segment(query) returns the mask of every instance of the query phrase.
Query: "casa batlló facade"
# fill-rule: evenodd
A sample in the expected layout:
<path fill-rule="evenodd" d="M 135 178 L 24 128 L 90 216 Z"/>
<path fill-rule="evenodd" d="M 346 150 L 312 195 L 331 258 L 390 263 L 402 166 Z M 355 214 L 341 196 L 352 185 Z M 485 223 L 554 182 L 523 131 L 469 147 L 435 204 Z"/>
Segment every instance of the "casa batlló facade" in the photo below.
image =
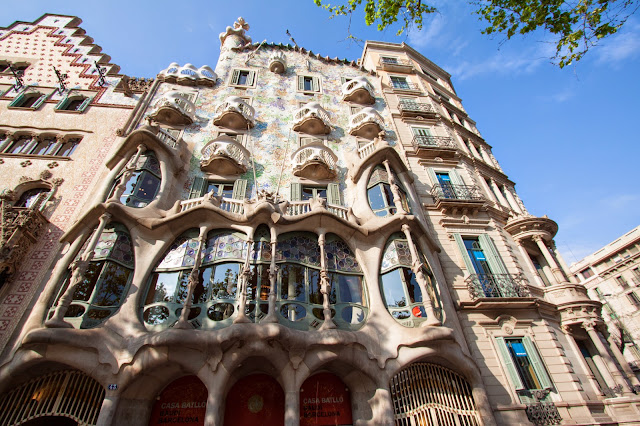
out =
<path fill-rule="evenodd" d="M 368 41 L 358 62 L 322 56 L 298 46 L 252 42 L 243 18 L 220 34 L 221 55 L 216 66 L 171 63 L 152 80 L 125 77 L 84 33 L 75 17 L 47 15 L 32 23 L 17 22 L 0 30 L 0 113 L 3 228 L 0 301 L 0 424 L 10 424 L 371 425 L 639 424 L 639 384 L 615 345 L 610 345 L 599 308 L 568 270 L 554 246 L 555 221 L 530 215 L 453 89 L 449 74 L 407 45 Z"/>

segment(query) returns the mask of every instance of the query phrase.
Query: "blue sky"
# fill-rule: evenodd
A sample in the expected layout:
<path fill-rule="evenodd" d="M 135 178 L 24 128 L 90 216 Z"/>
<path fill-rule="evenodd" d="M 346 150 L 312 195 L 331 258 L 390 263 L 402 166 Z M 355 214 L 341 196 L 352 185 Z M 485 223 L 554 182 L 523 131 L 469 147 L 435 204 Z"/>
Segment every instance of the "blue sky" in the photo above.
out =
<path fill-rule="evenodd" d="M 380 33 L 373 27 L 366 27 L 360 14 L 351 19 L 351 32 L 362 39 L 406 42 L 451 74 L 456 91 L 507 174 L 516 184 L 516 189 L 531 213 L 540 216 L 546 214 L 561 226 L 555 242 L 570 264 L 595 251 L 640 223 L 640 191 L 638 187 L 640 140 L 637 130 L 640 93 L 640 14 L 631 18 L 621 32 L 594 49 L 578 64 L 561 70 L 549 62 L 555 47 L 541 33 L 504 43 L 501 36 L 490 37 L 480 34 L 482 26 L 466 2 L 436 0 L 441 12 L 427 20 L 423 30 L 396 37 L 394 28 Z M 348 18 L 328 19 L 328 14 L 314 5 L 312 0 L 271 1 L 245 0 L 238 3 L 215 0 L 142 2 L 69 0 L 60 3 L 24 0 L 0 9 L 0 26 L 7 26 L 16 21 L 33 21 L 45 13 L 58 13 L 78 16 L 83 20 L 82 26 L 125 75 L 151 78 L 171 62 L 215 65 L 219 51 L 218 34 L 242 15 L 250 25 L 249 35 L 256 41 L 288 42 L 287 29 L 299 45 L 323 55 L 352 59 L 360 58 L 361 46 L 347 40 Z"/>

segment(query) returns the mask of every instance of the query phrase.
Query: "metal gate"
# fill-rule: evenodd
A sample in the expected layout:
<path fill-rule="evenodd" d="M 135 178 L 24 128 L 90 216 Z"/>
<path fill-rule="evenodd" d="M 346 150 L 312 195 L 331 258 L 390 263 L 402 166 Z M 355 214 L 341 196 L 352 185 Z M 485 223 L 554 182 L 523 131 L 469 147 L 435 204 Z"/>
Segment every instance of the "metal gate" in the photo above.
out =
<path fill-rule="evenodd" d="M 60 371 L 36 378 L 16 388 L 0 397 L 0 425 L 20 425 L 30 420 L 47 416 L 54 416 L 65 417 L 75 420 L 80 425 L 95 425 L 105 394 L 103 387 L 92 378 L 78 371 Z"/>
<path fill-rule="evenodd" d="M 453 371 L 439 365 L 424 363 L 415 363 L 403 370 L 393 377 L 390 383 L 390 387 L 394 408 L 395 426 L 434 426 L 438 425 L 467 426 L 477 426 L 481 424 L 475 406 L 470 386 L 464 378 Z"/>

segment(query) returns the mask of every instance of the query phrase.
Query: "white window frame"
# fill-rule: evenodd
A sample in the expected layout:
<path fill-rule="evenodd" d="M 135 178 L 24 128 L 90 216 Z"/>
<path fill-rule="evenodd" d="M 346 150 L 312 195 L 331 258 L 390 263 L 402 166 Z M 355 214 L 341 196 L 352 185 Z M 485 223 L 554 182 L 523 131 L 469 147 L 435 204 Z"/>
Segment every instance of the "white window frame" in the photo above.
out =
<path fill-rule="evenodd" d="M 320 77 L 315 75 L 309 74 L 298 74 L 296 80 L 297 92 L 308 94 L 318 94 L 322 92 L 321 79 Z M 304 86 L 306 78 L 311 80 L 311 90 L 306 90 Z"/>
<path fill-rule="evenodd" d="M 229 86 L 237 87 L 242 88 L 255 87 L 257 79 L 257 72 L 258 71 L 244 68 L 234 68 L 231 73 L 229 82 Z M 240 76 L 242 72 L 247 72 L 247 84 L 239 84 Z"/>

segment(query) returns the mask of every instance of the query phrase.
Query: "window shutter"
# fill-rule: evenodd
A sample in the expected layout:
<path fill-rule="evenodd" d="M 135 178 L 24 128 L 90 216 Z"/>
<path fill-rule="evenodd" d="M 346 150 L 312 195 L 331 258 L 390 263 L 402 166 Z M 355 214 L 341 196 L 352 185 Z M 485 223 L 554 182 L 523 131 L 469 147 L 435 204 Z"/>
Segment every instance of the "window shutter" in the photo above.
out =
<path fill-rule="evenodd" d="M 464 182 L 458 173 L 456 169 L 452 169 L 450 173 L 451 180 L 453 185 L 464 185 Z"/>
<path fill-rule="evenodd" d="M 68 99 L 68 95 L 66 95 L 59 101 L 55 107 L 56 110 L 63 110 L 67 103 Z"/>
<path fill-rule="evenodd" d="M 478 239 L 481 247 L 486 257 L 490 267 L 493 273 L 500 274 L 507 274 L 508 271 L 502 260 L 494 243 L 491 239 L 487 234 L 483 234 L 478 237 Z"/>
<path fill-rule="evenodd" d="M 432 168 L 427 168 L 427 172 L 431 180 L 433 185 L 438 184 L 439 182 L 437 178 L 435 170 Z"/>
<path fill-rule="evenodd" d="M 505 365 L 507 372 L 511 382 L 514 386 L 516 390 L 521 390 L 525 389 L 524 385 L 513 363 L 513 360 L 510 354 L 505 341 L 503 337 L 496 338 L 498 349 Z"/>
<path fill-rule="evenodd" d="M 304 76 L 298 76 L 298 90 L 300 91 L 304 91 Z"/>
<path fill-rule="evenodd" d="M 23 92 L 14 98 L 14 100 L 8 105 L 14 107 L 15 107 L 20 105 L 24 99 L 25 93 Z"/>
<path fill-rule="evenodd" d="M 302 197 L 301 196 L 301 189 L 302 185 L 299 183 L 295 182 L 290 184 L 290 201 L 300 201 Z"/>
<path fill-rule="evenodd" d="M 247 86 L 253 86 L 255 78 L 255 71 L 249 71 L 249 73 L 247 79 Z"/>
<path fill-rule="evenodd" d="M 526 351 L 537 377 L 543 389 L 550 388 L 553 386 L 540 357 L 533 343 L 529 337 L 525 336 L 522 340 Z"/>
<path fill-rule="evenodd" d="M 314 92 L 318 92 L 320 91 L 319 84 L 319 78 L 317 77 L 313 77 L 312 81 L 313 83 L 313 90 Z"/>
<path fill-rule="evenodd" d="M 232 75 L 231 84 L 235 85 L 238 84 L 238 83 L 240 72 L 239 70 L 234 70 Z"/>
<path fill-rule="evenodd" d="M 461 235 L 457 233 L 453 233 L 454 239 L 462 255 L 463 260 L 466 268 L 469 274 L 475 274 L 476 272 L 472 262 L 469 256 L 463 240 Z"/>
<path fill-rule="evenodd" d="M 48 95 L 41 95 L 36 102 L 32 105 L 32 109 L 38 109 L 42 103 L 46 100 L 47 96 Z"/>
<path fill-rule="evenodd" d="M 327 189 L 327 193 L 328 203 L 334 205 L 342 205 L 341 198 L 341 196 L 339 184 L 335 183 L 329 183 Z"/>
<path fill-rule="evenodd" d="M 86 108 L 91 102 L 93 98 L 88 97 L 86 98 L 85 98 L 82 104 L 78 107 L 77 111 L 82 112 L 86 109 Z"/>
<path fill-rule="evenodd" d="M 205 179 L 201 178 L 203 177 L 196 176 L 190 190 L 189 199 L 198 198 L 202 196 L 202 192 L 204 188 L 205 183 Z"/>
<path fill-rule="evenodd" d="M 247 180 L 245 179 L 237 179 L 234 184 L 232 196 L 233 199 L 242 200 L 246 199 L 245 198 L 247 185 Z"/>

